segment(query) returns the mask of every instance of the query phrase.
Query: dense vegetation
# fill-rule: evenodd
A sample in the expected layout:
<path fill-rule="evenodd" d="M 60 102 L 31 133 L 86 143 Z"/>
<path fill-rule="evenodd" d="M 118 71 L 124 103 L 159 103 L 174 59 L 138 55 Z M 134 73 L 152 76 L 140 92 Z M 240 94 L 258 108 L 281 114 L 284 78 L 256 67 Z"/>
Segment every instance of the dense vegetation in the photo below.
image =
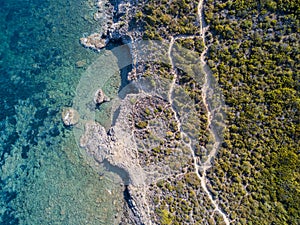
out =
<path fill-rule="evenodd" d="M 197 18 L 197 7 L 198 1 L 194 0 L 174 0 L 170 1 L 166 0 L 150 0 L 144 5 L 142 13 L 141 11 L 136 14 L 136 18 L 138 21 L 142 21 L 142 25 L 145 29 L 144 38 L 151 39 L 160 39 L 168 37 L 170 35 L 189 34 L 192 35 L 199 33 L 198 23 Z"/>
<path fill-rule="evenodd" d="M 299 114 L 300 102 L 299 95 L 300 23 L 299 25 L 300 2 L 296 0 L 283 1 L 263 0 L 239 0 L 231 1 L 207 0 L 205 11 L 206 18 L 214 37 L 214 41 L 209 50 L 208 62 L 224 93 L 227 107 L 228 127 L 224 142 L 214 163 L 214 167 L 210 172 L 211 190 L 231 219 L 235 219 L 235 224 L 300 224 L 300 181 L 299 138 Z"/>
<path fill-rule="evenodd" d="M 161 221 L 154 221 L 158 224 L 165 225 L 175 224 L 173 225 L 192 224 L 198 224 L 196 225 L 204 224 L 203 222 L 210 225 L 217 224 L 224 224 L 223 219 L 220 214 L 216 212 L 212 214 L 213 208 L 210 201 L 207 196 L 203 194 L 203 191 L 199 180 L 194 172 L 189 172 L 188 172 L 175 178 L 170 178 L 163 180 L 158 181 L 157 184 L 150 187 L 150 190 L 159 193 L 158 197 L 154 198 L 153 202 L 157 207 L 155 212 L 159 217 Z"/>

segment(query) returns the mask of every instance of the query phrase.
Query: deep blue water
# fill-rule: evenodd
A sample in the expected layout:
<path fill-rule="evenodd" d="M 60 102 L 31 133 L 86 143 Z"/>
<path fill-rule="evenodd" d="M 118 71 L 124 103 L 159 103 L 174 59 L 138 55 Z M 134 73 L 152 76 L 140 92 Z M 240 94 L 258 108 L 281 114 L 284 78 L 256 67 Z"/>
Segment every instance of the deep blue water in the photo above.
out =
<path fill-rule="evenodd" d="M 71 129 L 64 127 L 61 121 L 60 114 L 63 107 L 71 106 L 75 93 L 76 87 L 85 69 L 75 67 L 76 61 L 83 60 L 88 64 L 92 62 L 98 57 L 97 53 L 83 48 L 79 43 L 79 38 L 97 29 L 99 25 L 92 21 L 93 8 L 89 6 L 88 1 L 76 0 L 0 0 L 0 116 L 0 224 L 4 225 L 9 224 L 110 224 L 114 215 L 113 197 L 107 198 L 107 188 L 113 188 L 115 184 L 111 179 L 102 178 L 89 163 L 77 146 L 73 138 Z M 115 199 L 119 198 L 118 194 L 114 194 Z"/>

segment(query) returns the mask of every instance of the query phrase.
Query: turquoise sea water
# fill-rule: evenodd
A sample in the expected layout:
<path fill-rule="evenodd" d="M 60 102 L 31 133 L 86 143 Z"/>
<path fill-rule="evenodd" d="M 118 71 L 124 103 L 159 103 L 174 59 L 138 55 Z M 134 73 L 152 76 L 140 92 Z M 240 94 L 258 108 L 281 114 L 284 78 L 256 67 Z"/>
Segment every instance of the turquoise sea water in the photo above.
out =
<path fill-rule="evenodd" d="M 71 128 L 64 127 L 61 121 L 61 112 L 64 107 L 72 106 L 78 84 L 86 68 L 76 68 L 76 62 L 81 61 L 85 62 L 87 67 L 99 57 L 99 53 L 83 48 L 79 43 L 79 38 L 85 34 L 89 34 L 99 29 L 99 25 L 93 21 L 93 13 L 95 9 L 88 1 L 78 0 L 0 0 L 0 37 L 1 41 L 0 50 L 0 224 L 20 224 L 25 225 L 46 224 L 115 224 L 114 218 L 122 200 L 122 189 L 119 184 L 119 178 L 99 166 L 80 149 L 77 145 Z"/>

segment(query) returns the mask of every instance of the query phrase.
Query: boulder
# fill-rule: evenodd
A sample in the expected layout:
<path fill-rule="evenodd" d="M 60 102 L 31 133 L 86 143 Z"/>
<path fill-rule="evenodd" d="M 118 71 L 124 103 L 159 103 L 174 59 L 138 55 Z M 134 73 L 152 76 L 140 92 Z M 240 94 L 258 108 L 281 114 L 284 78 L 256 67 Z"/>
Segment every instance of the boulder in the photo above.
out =
<path fill-rule="evenodd" d="M 84 68 L 86 65 L 87 64 L 85 60 L 80 60 L 78 61 L 77 61 L 75 65 L 77 69 L 78 68 Z"/>
<path fill-rule="evenodd" d="M 103 104 L 101 103 L 106 102 L 110 101 L 110 98 L 105 95 L 102 89 L 98 89 L 95 93 L 94 98 L 94 102 L 96 105 Z"/>
<path fill-rule="evenodd" d="M 63 123 L 67 126 L 69 126 L 77 124 L 79 120 L 79 115 L 77 111 L 75 109 L 71 108 L 65 108 L 62 112 L 62 117 Z"/>
<path fill-rule="evenodd" d="M 80 43 L 84 46 L 88 48 L 91 48 L 97 50 L 104 48 L 106 45 L 106 39 L 103 39 L 100 33 L 94 33 L 87 37 L 83 38 L 80 39 Z"/>

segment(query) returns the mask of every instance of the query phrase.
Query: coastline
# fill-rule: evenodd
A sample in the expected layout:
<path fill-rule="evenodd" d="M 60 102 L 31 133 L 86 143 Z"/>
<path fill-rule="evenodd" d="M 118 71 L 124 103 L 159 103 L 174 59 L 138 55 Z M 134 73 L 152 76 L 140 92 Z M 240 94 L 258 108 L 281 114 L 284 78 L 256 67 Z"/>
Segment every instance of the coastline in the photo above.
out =
<path fill-rule="evenodd" d="M 118 173 L 123 179 L 128 197 L 126 200 L 127 208 L 124 213 L 127 218 L 122 218 L 124 224 L 153 224 L 170 219 L 171 214 L 162 209 L 158 211 L 152 199 L 161 197 L 157 190 L 150 190 L 155 185 L 168 177 L 175 182 L 177 178 L 181 179 L 192 175 L 195 183 L 202 184 L 199 186 L 195 186 L 194 189 L 204 193 L 204 202 L 211 201 L 216 211 L 220 213 L 227 225 L 229 220 L 213 199 L 205 184 L 206 170 L 211 166 L 207 165 L 217 153 L 218 144 L 211 150 L 206 149 L 208 156 L 203 165 L 193 149 L 195 145 L 195 138 L 186 133 L 181 125 L 180 110 L 176 109 L 174 103 L 180 101 L 174 97 L 174 92 L 181 89 L 177 75 L 178 69 L 174 67 L 178 60 L 173 62 L 172 53 L 175 49 L 180 48 L 180 43 L 174 43 L 179 41 L 199 37 L 205 40 L 203 24 L 202 7 L 203 1 L 196 2 L 200 34 L 181 34 L 174 36 L 168 36 L 166 40 L 159 40 L 164 42 L 171 38 L 171 42 L 166 47 L 162 54 L 166 54 L 171 66 L 166 72 L 164 80 L 169 86 L 167 90 L 151 93 L 145 93 L 139 82 L 144 79 L 146 72 L 145 67 L 153 67 L 143 59 L 143 47 L 139 46 L 138 40 L 143 40 L 144 31 L 138 27 L 128 27 L 131 21 L 141 6 L 137 6 L 131 1 L 123 1 L 118 4 L 109 6 L 107 13 L 112 13 L 111 19 L 107 24 L 112 24 L 105 28 L 103 34 L 93 34 L 81 41 L 82 45 L 97 51 L 101 51 L 107 43 L 116 41 L 129 45 L 134 69 L 128 75 L 128 79 L 139 89 L 139 93 L 129 94 L 122 100 L 117 120 L 108 132 L 110 137 L 107 136 L 102 126 L 95 122 L 86 124 L 84 139 L 90 143 L 81 145 L 94 157 L 97 162 L 101 163 L 105 161 L 108 167 L 118 168 Z M 144 99 L 152 99 L 146 106 L 168 104 L 163 106 L 165 115 L 160 114 L 158 118 L 167 117 L 153 126 L 166 127 L 164 134 L 157 137 L 147 136 L 149 140 L 158 138 L 167 141 L 174 146 L 168 149 L 176 153 L 171 160 L 181 160 L 181 164 L 187 166 L 170 169 L 168 162 L 164 162 L 165 165 L 154 164 L 149 167 L 145 162 L 153 157 L 147 153 L 145 157 L 141 151 L 152 151 L 158 147 L 150 145 L 143 150 L 139 149 L 144 145 L 145 132 L 151 134 L 152 127 L 149 118 L 141 118 L 144 125 L 139 125 L 140 121 L 133 122 L 127 119 L 133 114 L 138 117 L 144 113 L 145 108 L 135 108 L 132 104 L 132 100 L 137 101 Z M 207 124 L 205 130 L 209 131 L 213 117 L 206 102 L 206 94 L 202 92 L 203 103 L 207 116 Z M 199 59 L 198 64 L 206 65 L 204 59 L 207 49 L 204 43 L 201 55 L 196 55 Z M 201 87 L 207 86 L 207 78 L 201 78 Z M 164 169 L 163 174 L 151 175 L 153 171 Z M 173 132 L 167 129 L 171 126 L 167 121 L 171 119 L 173 125 Z M 160 153 L 162 158 L 166 153 L 159 146 Z M 110 8 L 121 9 L 121 12 L 112 12 Z M 158 103 L 157 97 L 164 98 L 163 102 Z M 215 131 L 211 140 L 220 139 L 215 137 Z M 119 13 L 126 13 L 119 18 Z M 194 79 L 200 75 L 194 74 Z M 178 158 L 178 153 L 184 156 Z M 153 109 L 153 113 L 159 109 Z M 162 78 L 154 79 L 156 81 Z M 197 220 L 192 218 L 193 222 Z"/>

